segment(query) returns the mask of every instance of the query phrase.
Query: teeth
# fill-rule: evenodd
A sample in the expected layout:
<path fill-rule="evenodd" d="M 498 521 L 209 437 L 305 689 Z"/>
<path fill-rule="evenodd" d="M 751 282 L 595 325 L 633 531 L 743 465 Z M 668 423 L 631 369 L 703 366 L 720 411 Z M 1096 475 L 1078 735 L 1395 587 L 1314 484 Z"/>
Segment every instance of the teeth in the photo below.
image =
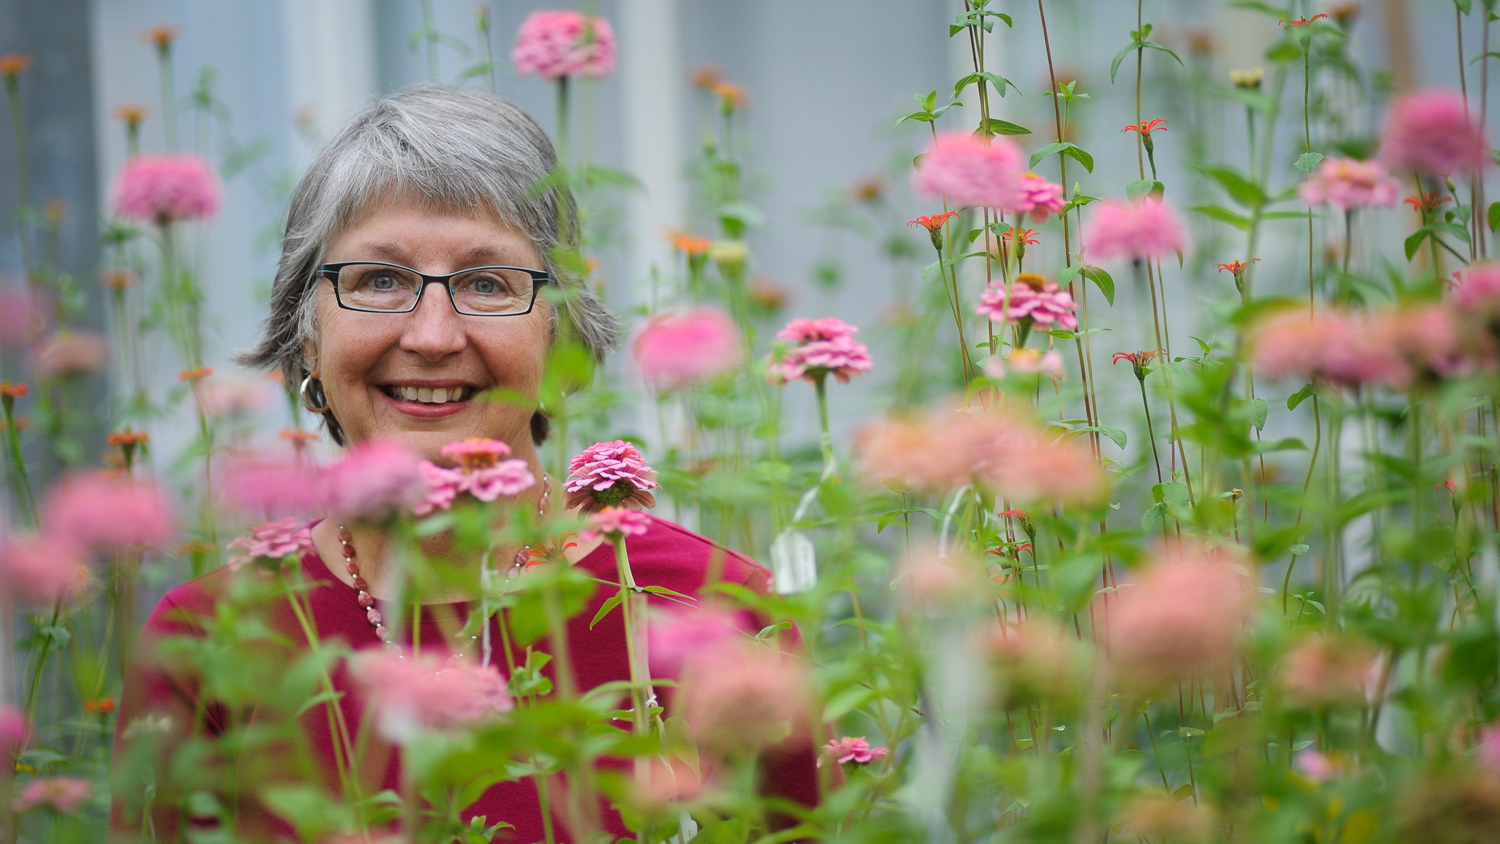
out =
<path fill-rule="evenodd" d="M 432 401 L 435 403 L 445 403 L 448 399 L 448 391 L 444 388 L 437 388 L 432 391 Z"/>
<path fill-rule="evenodd" d="M 432 399 L 432 390 L 429 388 L 419 388 L 417 391 L 417 401 L 424 403 L 431 403 Z"/>
<path fill-rule="evenodd" d="M 406 401 L 436 404 L 450 402 L 466 401 L 472 390 L 468 387 L 438 388 L 433 389 L 410 387 L 392 386 L 389 391 L 393 398 Z"/>
<path fill-rule="evenodd" d="M 403 387 L 405 388 L 400 388 L 402 392 L 402 397 L 407 401 L 417 401 L 417 389 L 413 387 Z"/>

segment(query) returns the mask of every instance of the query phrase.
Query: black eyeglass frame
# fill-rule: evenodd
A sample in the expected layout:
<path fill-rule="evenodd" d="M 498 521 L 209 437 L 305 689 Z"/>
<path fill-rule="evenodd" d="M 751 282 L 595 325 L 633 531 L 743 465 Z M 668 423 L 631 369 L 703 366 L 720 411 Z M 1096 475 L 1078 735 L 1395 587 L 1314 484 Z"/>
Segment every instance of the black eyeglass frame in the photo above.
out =
<path fill-rule="evenodd" d="M 364 313 L 401 314 L 414 312 L 428 284 L 441 284 L 449 295 L 450 303 L 456 313 L 463 316 L 493 317 L 522 316 L 532 312 L 540 287 L 555 281 L 544 271 L 521 267 L 498 265 L 488 265 L 466 268 L 452 273 L 441 275 L 424 274 L 404 265 L 387 262 L 366 260 L 339 262 L 320 265 L 314 272 L 315 277 L 327 279 L 333 284 L 337 304 L 344 309 Z M 346 267 L 355 265 L 388 267 L 407 271 L 423 280 L 410 308 L 402 310 L 386 310 L 351 306 L 342 301 L 337 282 L 340 270 Z M 454 277 L 481 270 L 511 270 L 524 272 L 531 276 L 533 283 L 531 299 L 525 310 L 505 313 L 472 313 L 459 310 L 449 281 Z"/>

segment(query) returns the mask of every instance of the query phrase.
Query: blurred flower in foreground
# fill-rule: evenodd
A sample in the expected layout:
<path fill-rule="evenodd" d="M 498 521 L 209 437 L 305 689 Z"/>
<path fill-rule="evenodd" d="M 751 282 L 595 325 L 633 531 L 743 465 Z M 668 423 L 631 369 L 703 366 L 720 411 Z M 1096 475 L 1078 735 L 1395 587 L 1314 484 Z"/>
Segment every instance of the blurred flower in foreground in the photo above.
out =
<path fill-rule="evenodd" d="M 777 743 L 804 727 L 811 698 L 811 688 L 805 667 L 782 654 L 748 642 L 715 649 L 715 659 L 694 661 L 684 676 L 678 699 L 680 710 L 694 737 L 703 749 L 720 756 L 760 748 Z"/>
<path fill-rule="evenodd" d="M 823 751 L 816 764 L 821 767 L 826 758 L 840 764 L 852 763 L 863 766 L 887 756 L 889 751 L 885 748 L 872 748 L 865 737 L 844 737 L 828 741 L 823 747 Z"/>
<path fill-rule="evenodd" d="M 636 337 L 633 346 L 635 359 L 644 381 L 657 390 L 696 386 L 734 371 L 741 361 L 741 342 L 738 331 L 727 315 L 714 308 L 700 308 L 681 313 L 658 316 L 647 324 Z"/>
<path fill-rule="evenodd" d="M 586 544 L 601 538 L 611 541 L 631 535 L 643 535 L 648 531 L 651 520 L 649 516 L 639 511 L 626 508 L 610 506 L 593 513 L 589 518 L 589 526 L 579 533 L 579 541 Z"/>
<path fill-rule="evenodd" d="M 416 507 L 423 501 L 428 488 L 418 455 L 405 445 L 391 440 L 374 440 L 353 446 L 342 461 L 329 468 L 324 474 L 325 499 L 330 513 L 339 519 L 372 522 L 384 521 Z"/>
<path fill-rule="evenodd" d="M 918 611 L 937 612 L 957 610 L 988 598 L 989 593 L 983 568 L 966 554 L 956 550 L 952 555 L 942 553 L 935 547 L 917 547 L 907 554 L 900 565 L 892 589 L 905 595 Z"/>
<path fill-rule="evenodd" d="M 310 529 L 306 523 L 296 517 L 289 517 L 278 521 L 265 523 L 252 528 L 250 535 L 230 541 L 226 548 L 241 549 L 246 553 L 230 558 L 227 563 L 232 567 L 258 559 L 279 560 L 289 557 L 299 557 L 314 550 Z"/>
<path fill-rule="evenodd" d="M 1018 145 L 1003 137 L 981 138 L 962 131 L 938 133 L 914 173 L 914 187 L 920 195 L 946 199 L 952 206 L 967 207 L 1013 208 L 1021 202 L 1024 155 Z"/>
<path fill-rule="evenodd" d="M 1323 160 L 1298 190 L 1305 204 L 1312 206 L 1328 203 L 1341 212 L 1361 207 L 1392 206 L 1397 202 L 1401 185 L 1380 162 L 1339 158 L 1329 158 Z"/>
<path fill-rule="evenodd" d="M 58 602 L 67 603 L 82 595 L 88 584 L 89 573 L 82 549 L 72 541 L 48 536 L 16 536 L 0 541 L 0 582 L 5 596 L 27 606 L 48 610 Z"/>
<path fill-rule="evenodd" d="M 45 532 L 91 548 L 123 549 L 162 546 L 176 531 L 175 514 L 159 488 L 149 479 L 96 472 L 67 476 L 51 490 L 44 505 L 42 522 Z"/>
<path fill-rule="evenodd" d="M 1004 378 L 1009 373 L 1020 375 L 1044 375 L 1055 380 L 1061 379 L 1064 375 L 1064 361 L 1061 353 L 1054 349 L 1044 353 L 1034 349 L 1024 347 L 1014 350 L 1007 358 L 991 357 L 985 364 L 985 373 L 989 378 Z"/>
<path fill-rule="evenodd" d="M 777 334 L 777 339 L 787 345 L 778 353 L 774 352 L 767 369 L 767 380 L 773 384 L 784 385 L 799 378 L 814 383 L 822 376 L 832 375 L 842 383 L 848 383 L 851 376 L 872 370 L 873 364 L 866 346 L 853 338 L 859 329 L 836 318 L 794 319 Z"/>
<path fill-rule="evenodd" d="M 1060 214 L 1066 203 L 1062 185 L 1050 182 L 1034 173 L 1026 172 L 1022 177 L 1020 199 L 1006 210 L 1016 213 L 1029 215 L 1033 222 L 1041 223 L 1048 219 L 1050 215 Z"/>
<path fill-rule="evenodd" d="M 1187 231 L 1180 217 L 1164 200 L 1147 197 L 1134 202 L 1107 200 L 1099 204 L 1087 221 L 1083 234 L 1084 249 L 1090 261 L 1106 261 L 1118 259 L 1143 260 L 1160 260 L 1180 252 L 1186 252 L 1190 246 Z"/>
<path fill-rule="evenodd" d="M 1368 384 L 1382 384 L 1396 390 L 1406 390 L 1443 378 L 1466 374 L 1493 365 L 1492 352 L 1482 344 L 1469 344 L 1461 329 L 1459 315 L 1445 306 L 1419 305 L 1397 310 L 1358 315 L 1332 308 L 1320 309 L 1312 319 L 1299 309 L 1280 312 L 1261 321 L 1252 332 L 1252 360 L 1256 369 L 1275 378 L 1293 377 L 1350 388 Z"/>
<path fill-rule="evenodd" d="M 1336 706 L 1359 706 L 1365 703 L 1368 689 L 1374 686 L 1378 669 L 1377 652 L 1367 643 L 1348 637 L 1333 638 L 1326 635 L 1314 635 L 1306 638 L 1288 652 L 1281 661 L 1279 687 L 1288 702 L 1296 706 L 1318 709 Z"/>
<path fill-rule="evenodd" d="M 87 800 L 92 787 L 88 781 L 69 777 L 49 777 L 34 779 L 22 788 L 14 803 L 14 809 L 18 812 L 25 812 L 40 806 L 47 806 L 61 814 L 69 815 L 76 814 Z"/>
<path fill-rule="evenodd" d="M 140 155 L 127 162 L 115 185 L 115 212 L 121 217 L 165 226 L 171 222 L 192 219 L 204 219 L 212 216 L 218 208 L 219 192 L 208 163 L 199 157 L 187 155 Z"/>
<path fill-rule="evenodd" d="M 92 332 L 78 332 L 63 330 L 41 341 L 34 350 L 34 366 L 39 377 L 54 378 L 98 372 L 103 368 L 106 356 L 106 341 L 102 336 Z"/>
<path fill-rule="evenodd" d="M 266 408 L 274 400 L 268 385 L 263 379 L 229 378 L 209 378 L 199 383 L 194 392 L 205 414 L 216 417 L 221 416 L 243 417 L 254 414 Z"/>
<path fill-rule="evenodd" d="M 712 778 L 706 774 L 701 777 L 685 761 L 663 754 L 651 758 L 644 781 L 632 780 L 631 796 L 637 808 L 650 815 L 665 815 L 673 805 L 695 801 L 706 794 L 713 784 Z"/>
<path fill-rule="evenodd" d="M 351 670 L 356 680 L 376 705 L 381 733 L 395 742 L 409 739 L 423 728 L 445 730 L 489 720 L 511 709 L 513 704 L 504 678 L 495 667 L 483 667 L 461 658 L 444 661 L 428 649 L 419 655 L 389 648 L 362 650 L 351 658 Z"/>
<path fill-rule="evenodd" d="M 616 62 L 616 38 L 610 22 L 602 17 L 589 17 L 573 10 L 543 10 L 533 12 L 525 19 L 518 31 L 510 58 L 521 76 L 536 74 L 547 80 L 557 80 L 563 77 L 603 78 L 613 70 Z"/>
<path fill-rule="evenodd" d="M 293 515 L 305 518 L 323 512 L 326 502 L 322 473 L 315 464 L 290 454 L 240 454 L 227 457 L 216 473 L 223 479 L 218 486 L 223 499 L 240 513 L 253 518 L 268 519 L 280 516 Z"/>
<path fill-rule="evenodd" d="M 978 652 L 986 656 L 994 677 L 998 705 L 1003 706 L 1027 705 L 1039 701 L 1062 701 L 1081 687 L 1087 664 L 1085 652 L 1071 632 L 1048 620 L 1032 618 L 1020 623 L 992 624 L 983 635 Z"/>
<path fill-rule="evenodd" d="M 706 605 L 660 609 L 652 608 L 648 622 L 648 653 L 652 676 L 675 678 L 698 654 L 711 654 L 719 646 L 735 642 L 744 636 L 745 630 L 740 613 L 731 612 L 711 605 Z"/>
<path fill-rule="evenodd" d="M 1110 608 L 1109 655 L 1114 683 L 1137 695 L 1149 695 L 1176 680 L 1226 666 L 1237 651 L 1254 598 L 1246 575 L 1226 558 L 1225 553 L 1182 542 L 1167 545 L 1131 586 L 1120 588 Z"/>
<path fill-rule="evenodd" d="M 1389 108 L 1380 147 L 1380 157 L 1393 171 L 1404 172 L 1414 171 L 1440 179 L 1457 170 L 1473 174 L 1481 173 L 1489 163 L 1488 142 L 1484 132 L 1461 95 L 1450 90 L 1428 89 L 1398 98 Z"/>
<path fill-rule="evenodd" d="M 1219 825 L 1212 810 L 1205 806 L 1161 792 L 1146 792 L 1127 802 L 1121 820 L 1128 829 L 1127 837 L 1163 842 L 1167 844 L 1207 844 L 1215 839 Z"/>
<path fill-rule="evenodd" d="M 28 718 L 24 712 L 16 706 L 8 704 L 0 704 L 0 751 L 7 753 L 14 753 L 23 748 L 31 732 Z"/>
<path fill-rule="evenodd" d="M 565 484 L 569 508 L 580 508 L 585 512 L 596 512 L 608 506 L 646 508 L 655 507 L 655 499 L 650 490 L 659 488 L 655 470 L 650 468 L 639 451 L 632 445 L 621 440 L 601 442 L 589 447 L 570 461 L 568 478 Z"/>
<path fill-rule="evenodd" d="M 42 295 L 28 287 L 5 285 L 0 287 L 0 347 L 18 348 L 30 344 L 44 334 L 50 322 L 51 311 Z"/>
<path fill-rule="evenodd" d="M 457 495 L 467 492 L 479 501 L 492 502 L 499 498 L 516 496 L 535 485 L 536 479 L 526 461 L 518 458 L 507 459 L 511 453 L 510 447 L 501 440 L 487 438 L 470 438 L 443 446 L 440 454 L 456 462 L 456 468 L 441 467 L 428 461 L 422 461 L 421 472 L 427 484 L 424 500 L 413 509 L 418 516 L 450 507 Z"/>

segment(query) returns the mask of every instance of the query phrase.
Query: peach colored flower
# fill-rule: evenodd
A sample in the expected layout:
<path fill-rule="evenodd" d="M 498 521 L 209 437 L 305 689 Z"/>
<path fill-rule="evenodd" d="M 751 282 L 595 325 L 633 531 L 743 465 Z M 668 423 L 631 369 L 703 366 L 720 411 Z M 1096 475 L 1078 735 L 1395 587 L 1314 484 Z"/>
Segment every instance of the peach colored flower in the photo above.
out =
<path fill-rule="evenodd" d="M 457 468 L 444 468 L 427 461 L 422 462 L 421 471 L 427 487 L 423 501 L 414 508 L 416 515 L 425 515 L 439 509 L 447 509 L 459 494 L 467 492 L 479 501 L 492 502 L 499 498 L 516 496 L 535 485 L 536 480 L 525 460 L 517 458 L 503 459 L 512 453 L 509 446 L 500 440 L 485 438 L 471 438 L 443 446 L 441 454 L 457 463 Z"/>
<path fill-rule="evenodd" d="M 867 425 L 856 434 L 854 448 L 861 474 L 901 492 L 911 489 L 923 491 L 938 491 L 950 489 L 966 483 L 973 473 L 966 449 L 950 447 L 939 439 L 949 434 L 943 414 L 928 414 L 914 418 L 894 417 Z"/>
<path fill-rule="evenodd" d="M 510 57 L 520 76 L 534 75 L 552 81 L 565 77 L 603 78 L 613 70 L 616 62 L 616 37 L 610 22 L 602 17 L 589 17 L 573 10 L 543 10 L 532 12 L 520 26 Z"/>
<path fill-rule="evenodd" d="M 941 553 L 934 547 L 916 547 L 908 554 L 899 566 L 892 587 L 905 594 L 918 611 L 937 612 L 959 610 L 989 596 L 984 570 L 978 563 L 968 556 L 958 553 L 952 555 Z"/>
<path fill-rule="evenodd" d="M 28 287 L 0 286 L 0 347 L 18 348 L 34 342 L 46 332 L 52 321 L 52 311 L 46 297 Z"/>
<path fill-rule="evenodd" d="M 1024 156 L 1017 144 L 1003 137 L 981 138 L 966 132 L 940 132 L 927 150 L 914 175 L 913 184 L 919 195 L 946 199 L 950 205 L 961 207 L 978 206 L 1007 209 L 1015 208 L 1023 199 L 1022 181 Z"/>
<path fill-rule="evenodd" d="M 1313 319 L 1300 310 L 1290 310 L 1267 317 L 1254 328 L 1251 335 L 1252 363 L 1256 369 L 1273 378 L 1297 378 L 1331 383 L 1339 386 L 1352 387 L 1373 382 L 1391 382 L 1404 380 L 1408 373 L 1391 349 L 1376 342 L 1372 335 L 1344 312 L 1324 307 Z"/>
<path fill-rule="evenodd" d="M 596 512 L 608 506 L 646 508 L 655 507 L 655 498 L 649 490 L 660 488 L 654 471 L 634 446 L 621 440 L 597 443 L 572 459 L 569 466 L 569 476 L 565 484 L 569 508 L 581 508 L 586 512 Z"/>
<path fill-rule="evenodd" d="M 1282 658 L 1278 683 L 1285 699 L 1294 706 L 1318 709 L 1342 705 L 1357 706 L 1366 702 L 1367 689 L 1373 688 L 1377 673 L 1377 652 L 1368 643 L 1347 637 L 1334 638 L 1326 635 L 1313 635 L 1304 639 Z"/>
<path fill-rule="evenodd" d="M 1071 631 L 1064 630 L 1055 622 L 1033 618 L 1021 623 L 992 624 L 983 632 L 979 652 L 985 656 L 992 673 L 998 704 L 1006 706 L 1022 705 L 1036 701 L 1065 699 L 1080 687 L 1087 663 Z"/>
<path fill-rule="evenodd" d="M 106 357 L 106 341 L 101 335 L 91 332 L 60 331 L 39 343 L 34 351 L 34 365 L 39 378 L 55 378 L 94 373 L 103 369 Z"/>
<path fill-rule="evenodd" d="M 164 545 L 176 531 L 175 514 L 164 494 L 151 479 L 94 472 L 74 474 L 66 477 L 51 490 L 42 509 L 42 523 L 46 534 L 91 548 L 129 548 L 158 547 Z"/>
<path fill-rule="evenodd" d="M 1014 350 L 1007 358 L 992 357 L 985 364 L 986 375 L 992 378 L 1003 378 L 1011 372 L 1021 375 L 1044 375 L 1055 380 L 1061 379 L 1064 375 L 1064 361 L 1061 353 L 1054 349 L 1044 353 L 1034 349 L 1024 347 Z"/>
<path fill-rule="evenodd" d="M 1390 107 L 1380 145 L 1380 157 L 1393 171 L 1405 173 L 1415 170 L 1425 175 L 1441 178 L 1456 170 L 1472 173 L 1481 173 L 1489 163 L 1489 146 L 1484 130 L 1459 93 L 1441 89 L 1428 89 L 1399 97 Z"/>
<path fill-rule="evenodd" d="M 28 54 L 12 54 L 0 55 L 0 75 L 11 78 L 15 77 L 30 67 L 32 63 L 32 56 Z"/>
<path fill-rule="evenodd" d="M 140 155 L 127 162 L 115 184 L 115 211 L 120 217 L 163 225 L 180 220 L 205 219 L 214 215 L 219 205 L 219 190 L 209 165 L 204 159 L 189 155 Z"/>
<path fill-rule="evenodd" d="M 27 606 L 43 609 L 51 608 L 57 602 L 70 603 L 84 593 L 90 580 L 84 550 L 73 541 L 47 536 L 22 535 L 0 541 L 0 584 L 6 597 Z"/>
<path fill-rule="evenodd" d="M 678 695 L 679 708 L 699 746 L 716 755 L 728 755 L 774 744 L 804 728 L 812 693 L 806 669 L 797 661 L 759 645 L 748 643 L 737 643 L 733 646 L 715 649 L 715 659 L 694 661 L 684 676 Z"/>
<path fill-rule="evenodd" d="M 251 415 L 267 408 L 273 398 L 265 381 L 240 378 L 203 379 L 196 387 L 195 394 L 204 413 L 212 417 L 229 416 L 242 417 Z"/>
<path fill-rule="evenodd" d="M 1107 200 L 1099 204 L 1087 221 L 1083 233 L 1084 248 L 1091 261 L 1108 261 L 1119 259 L 1142 260 L 1161 260 L 1190 248 L 1190 242 L 1184 223 L 1170 205 L 1160 198 L 1145 197 L 1135 202 Z"/>
<path fill-rule="evenodd" d="M 633 347 L 636 363 L 646 383 L 656 389 L 671 389 L 696 386 L 735 371 L 741 361 L 741 339 L 733 321 L 721 311 L 713 308 L 701 308 L 680 313 L 658 316 L 647 324 L 636 337 Z"/>
<path fill-rule="evenodd" d="M 14 809 L 18 812 L 25 812 L 40 806 L 46 806 L 61 814 L 69 815 L 76 814 L 88 799 L 91 791 L 91 786 L 88 781 L 69 777 L 50 777 L 35 779 L 27 783 L 15 800 Z"/>
<path fill-rule="evenodd" d="M 1165 545 L 1132 585 L 1121 587 L 1110 607 L 1109 656 L 1114 683 L 1136 695 L 1148 695 L 1177 679 L 1225 666 L 1237 652 L 1253 601 L 1253 591 L 1245 574 L 1220 551 L 1212 551 L 1194 544 L 1179 542 Z"/>
<path fill-rule="evenodd" d="M 362 689 L 374 702 L 382 734 L 395 742 L 409 739 L 422 729 L 450 730 L 490 720 L 514 708 L 505 679 L 495 667 L 482 667 L 459 656 L 444 662 L 427 648 L 419 655 L 387 648 L 372 648 L 356 653 L 350 660 L 350 670 Z"/>
<path fill-rule="evenodd" d="M 245 553 L 231 558 L 227 564 L 235 567 L 257 559 L 280 560 L 289 557 L 299 557 L 313 551 L 314 547 L 309 525 L 294 517 L 289 517 L 278 521 L 265 523 L 252 528 L 250 536 L 240 537 L 227 543 L 227 548 L 242 549 Z"/>
<path fill-rule="evenodd" d="M 1328 203 L 1341 212 L 1361 207 L 1392 206 L 1397 202 L 1401 185 L 1380 162 L 1338 158 L 1323 159 L 1318 167 L 1298 189 L 1305 203 L 1312 206 Z"/>
<path fill-rule="evenodd" d="M 633 781 L 631 787 L 631 797 L 638 808 L 652 815 L 664 814 L 674 805 L 694 802 L 709 792 L 713 785 L 712 777 L 705 771 L 701 777 L 685 762 L 674 757 L 652 756 L 644 782 Z"/>

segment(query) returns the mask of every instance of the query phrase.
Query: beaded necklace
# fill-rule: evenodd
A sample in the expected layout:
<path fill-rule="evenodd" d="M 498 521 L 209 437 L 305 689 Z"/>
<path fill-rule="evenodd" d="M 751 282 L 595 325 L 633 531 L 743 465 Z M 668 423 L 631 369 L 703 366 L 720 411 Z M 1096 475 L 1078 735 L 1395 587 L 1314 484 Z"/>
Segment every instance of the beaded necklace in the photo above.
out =
<path fill-rule="evenodd" d="M 357 592 L 356 599 L 379 640 L 388 647 L 397 647 L 383 623 L 383 617 L 356 562 L 357 553 L 354 547 L 352 534 L 342 523 L 338 528 L 337 535 L 348 573 Z M 512 578 L 533 560 L 533 548 L 526 544 L 516 555 L 514 563 L 507 576 Z M 543 473 L 542 482 L 542 492 L 538 502 L 538 519 L 546 518 L 551 490 L 550 477 Z M 463 656 L 462 651 L 455 656 Z M 471 640 L 478 637 L 470 636 Z"/>

